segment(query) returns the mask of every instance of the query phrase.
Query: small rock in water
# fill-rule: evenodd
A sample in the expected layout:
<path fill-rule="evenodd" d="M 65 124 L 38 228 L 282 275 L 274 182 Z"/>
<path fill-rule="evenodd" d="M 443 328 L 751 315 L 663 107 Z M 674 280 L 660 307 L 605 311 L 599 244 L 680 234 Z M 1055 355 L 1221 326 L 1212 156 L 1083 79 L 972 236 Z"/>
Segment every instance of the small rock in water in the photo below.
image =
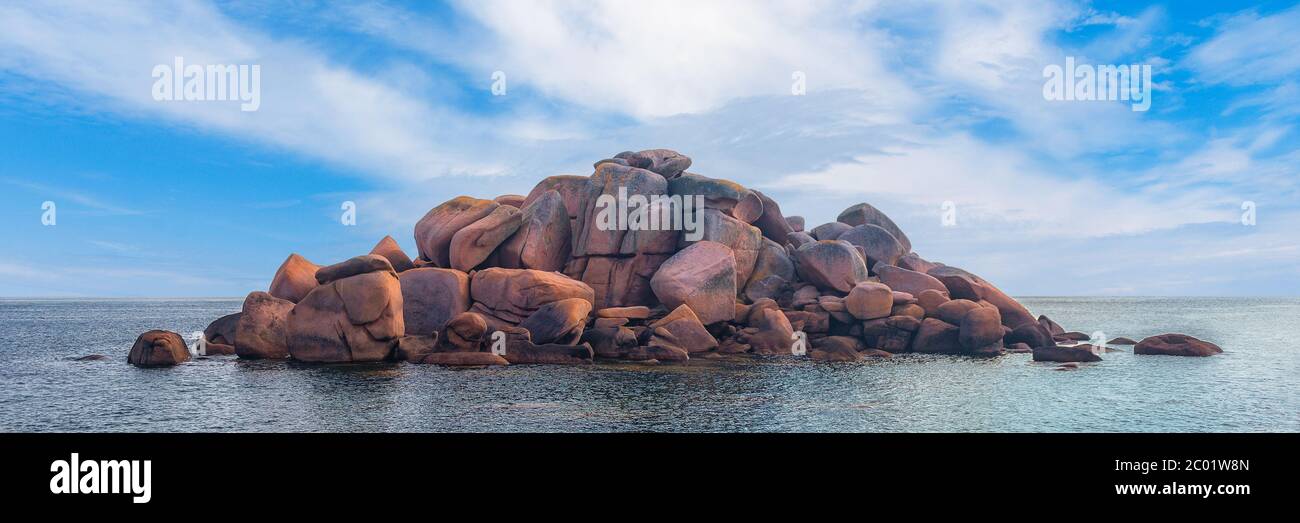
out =
<path fill-rule="evenodd" d="M 174 332 L 161 330 L 151 330 L 140 335 L 132 347 L 128 356 L 128 363 L 140 367 L 156 367 L 173 366 L 191 360 L 188 348 L 180 335 Z"/>
<path fill-rule="evenodd" d="M 1215 355 L 1223 352 L 1221 348 L 1214 344 L 1183 334 L 1164 334 L 1145 338 L 1134 347 L 1134 354 L 1153 355 L 1193 356 L 1200 357 Z"/>

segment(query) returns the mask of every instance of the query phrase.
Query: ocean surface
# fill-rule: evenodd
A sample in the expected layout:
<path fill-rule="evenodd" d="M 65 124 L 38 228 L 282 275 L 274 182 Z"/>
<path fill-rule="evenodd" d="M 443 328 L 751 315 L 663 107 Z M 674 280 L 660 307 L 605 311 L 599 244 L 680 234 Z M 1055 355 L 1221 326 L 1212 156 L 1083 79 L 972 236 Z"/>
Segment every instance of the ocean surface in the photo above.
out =
<path fill-rule="evenodd" d="M 818 363 L 798 358 L 699 360 L 680 365 L 600 364 L 588 366 L 520 366 L 461 370 L 410 364 L 320 365 L 214 357 L 167 369 L 136 369 L 125 362 L 135 336 L 154 327 L 192 334 L 219 316 L 239 310 L 240 299 L 65 300 L 0 300 L 0 431 L 260 432 L 337 431 L 673 431 L 706 432 L 728 431 L 1189 432 L 1300 432 L 1300 349 L 1296 345 L 1300 299 L 1252 298 L 1022 298 L 1034 314 L 1047 314 L 1068 329 L 1134 338 L 1179 331 L 1219 344 L 1226 353 L 1207 358 L 1132 355 L 1130 345 L 1072 371 L 1058 371 L 1055 364 L 1033 363 L 1027 353 L 984 359 L 910 354 L 859 363 Z M 90 353 L 107 355 L 103 361 L 72 361 Z"/>

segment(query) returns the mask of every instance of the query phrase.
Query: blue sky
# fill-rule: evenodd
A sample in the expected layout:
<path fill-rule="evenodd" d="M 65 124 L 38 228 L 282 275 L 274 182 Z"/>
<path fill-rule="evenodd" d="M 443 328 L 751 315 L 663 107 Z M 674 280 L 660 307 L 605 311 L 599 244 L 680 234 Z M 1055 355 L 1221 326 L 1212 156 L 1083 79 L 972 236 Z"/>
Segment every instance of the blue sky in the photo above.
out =
<path fill-rule="evenodd" d="M 266 286 L 278 264 L 292 251 L 324 264 L 361 254 L 388 233 L 414 255 L 413 224 L 430 208 L 456 195 L 526 194 L 540 178 L 556 174 L 590 174 L 592 162 L 627 149 L 671 148 L 693 157 L 692 171 L 759 188 L 815 226 L 857 201 L 871 202 L 898 221 L 922 256 L 977 272 L 1016 295 L 1300 295 L 1300 104 L 1300 9 L 1293 1 L 1232 4 L 1224 2 L 657 2 L 652 10 L 637 2 L 490 1 L 386 3 L 233 1 L 0 3 L 0 254 L 0 296 L 239 296 Z M 241 112 L 237 102 L 154 101 L 152 69 L 178 56 L 197 64 L 259 64 L 262 103 L 256 112 Z M 1151 64 L 1155 89 L 1150 111 L 1134 112 L 1127 101 L 1045 101 L 1042 69 L 1070 57 L 1083 64 Z M 339 223 L 344 201 L 356 202 L 356 226 Z M 44 201 L 56 202 L 57 225 L 41 224 Z M 941 226 L 943 202 L 956 205 L 956 226 Z M 1256 225 L 1242 225 L 1242 204 L 1255 202 Z M 506 73 L 505 96 L 490 92 L 495 71 Z M 792 73 L 806 77 L 806 95 L 791 95 Z"/>

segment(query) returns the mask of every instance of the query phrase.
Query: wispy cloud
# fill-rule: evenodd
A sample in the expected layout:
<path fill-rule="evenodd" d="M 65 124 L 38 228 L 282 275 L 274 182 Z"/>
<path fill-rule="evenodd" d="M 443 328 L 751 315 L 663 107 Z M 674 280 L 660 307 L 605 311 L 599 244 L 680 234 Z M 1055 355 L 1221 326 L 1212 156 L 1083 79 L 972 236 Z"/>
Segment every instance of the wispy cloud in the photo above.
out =
<path fill-rule="evenodd" d="M 1296 6 L 1266 17 L 1253 10 L 1236 14 L 1219 23 L 1217 35 L 1193 49 L 1186 58 L 1186 65 L 1197 72 L 1201 81 L 1214 84 L 1242 85 L 1291 79 L 1300 71 L 1300 54 L 1295 51 L 1300 45 L 1300 6 Z"/>
<path fill-rule="evenodd" d="M 52 201 L 57 205 L 63 202 L 69 202 L 88 209 L 90 214 L 120 216 L 132 216 L 146 214 L 147 211 L 130 208 L 107 202 L 96 196 L 81 191 L 73 190 L 46 184 L 13 178 L 0 178 L 0 182 L 23 189 L 45 200 Z"/>

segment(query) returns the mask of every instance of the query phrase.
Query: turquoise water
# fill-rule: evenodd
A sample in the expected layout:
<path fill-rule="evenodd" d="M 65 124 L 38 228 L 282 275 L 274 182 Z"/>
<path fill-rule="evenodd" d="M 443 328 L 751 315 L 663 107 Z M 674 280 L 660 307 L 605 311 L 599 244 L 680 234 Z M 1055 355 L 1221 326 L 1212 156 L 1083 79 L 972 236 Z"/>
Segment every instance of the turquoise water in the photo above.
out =
<path fill-rule="evenodd" d="M 1135 338 L 1166 332 L 1184 332 L 1221 345 L 1226 353 L 1208 359 L 1135 355 L 1126 347 L 1076 371 L 1058 371 L 1023 354 L 984 359 L 914 354 L 854 364 L 828 364 L 793 358 L 698 360 L 682 365 L 600 364 L 580 367 L 534 366 L 462 370 L 400 364 L 311 366 L 286 362 L 249 362 L 221 356 L 167 369 L 133 369 L 124 360 L 137 334 L 154 327 L 189 333 L 202 330 L 213 318 L 239 310 L 241 299 L 121 300 L 0 300 L 0 431 L 798 431 L 1175 432 L 1300 431 L 1300 351 L 1294 344 L 1294 324 L 1300 317 L 1300 299 L 1190 298 L 1027 298 L 1022 301 L 1036 314 L 1047 314 L 1069 329 Z M 68 358 L 91 354 L 108 355 L 105 361 L 72 361 Z"/>

